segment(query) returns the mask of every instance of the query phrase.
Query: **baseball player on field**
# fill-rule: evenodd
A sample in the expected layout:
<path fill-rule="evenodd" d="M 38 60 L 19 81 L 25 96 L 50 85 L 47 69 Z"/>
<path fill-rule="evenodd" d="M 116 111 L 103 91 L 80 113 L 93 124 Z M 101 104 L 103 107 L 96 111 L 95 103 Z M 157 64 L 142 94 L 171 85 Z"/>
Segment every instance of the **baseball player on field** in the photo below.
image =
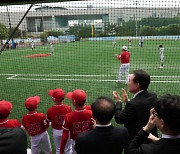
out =
<path fill-rule="evenodd" d="M 62 154 L 64 153 L 64 149 L 69 135 L 70 133 L 70 138 L 72 139 L 73 153 L 76 153 L 74 149 L 75 141 L 79 133 L 86 131 L 92 130 L 93 128 L 93 124 L 91 120 L 92 118 L 92 113 L 91 111 L 84 108 L 84 105 L 86 101 L 86 94 L 83 90 L 79 89 L 77 89 L 70 93 L 69 96 L 67 96 L 72 98 L 72 102 L 75 107 L 75 110 L 72 112 L 68 113 L 65 115 L 65 119 L 62 127 L 63 129 L 63 134 L 60 149 L 60 154 Z"/>
<path fill-rule="evenodd" d="M 112 43 L 113 44 L 113 48 L 116 49 L 117 45 L 115 38 Z"/>
<path fill-rule="evenodd" d="M 36 109 L 40 101 L 40 97 L 38 96 L 33 96 L 35 97 L 30 97 L 26 99 L 25 104 L 26 109 L 29 111 L 27 114 L 22 117 L 22 123 L 25 129 L 28 133 L 30 135 L 31 143 L 31 153 L 34 154 L 40 154 L 40 145 L 42 145 L 42 150 L 44 154 L 50 154 L 52 153 L 51 146 L 48 133 L 46 131 L 49 125 L 46 122 L 46 117 L 44 113 L 42 113 L 36 112 Z"/>
<path fill-rule="evenodd" d="M 33 50 L 35 47 L 33 39 L 31 42 L 31 49 Z"/>
<path fill-rule="evenodd" d="M 63 101 L 65 96 L 65 92 L 61 89 L 59 88 L 57 88 L 53 90 L 49 90 L 48 93 L 52 98 L 53 102 L 55 102 L 55 105 L 54 105 L 48 109 L 47 114 L 47 118 L 48 122 L 51 122 L 51 126 L 53 131 L 53 137 L 56 148 L 56 154 L 59 154 L 60 152 L 60 146 L 62 135 L 62 125 L 64 120 L 64 116 L 68 113 L 72 112 L 72 110 L 70 106 L 64 104 Z M 71 139 L 68 139 L 64 152 L 66 154 L 72 154 L 72 148 Z"/>
<path fill-rule="evenodd" d="M 131 46 L 132 46 L 132 37 L 129 37 L 128 40 L 128 45 Z"/>
<path fill-rule="evenodd" d="M 164 49 L 163 45 L 159 45 L 159 49 L 160 59 L 160 64 L 161 62 L 160 68 L 163 68 L 164 66 Z"/>
<path fill-rule="evenodd" d="M 126 84 L 128 84 L 128 80 L 129 82 L 128 78 L 130 66 L 130 52 L 128 52 L 128 50 L 127 46 L 123 46 L 122 49 L 122 51 L 120 55 L 116 54 L 115 55 L 116 58 L 121 61 L 121 65 L 119 69 L 118 80 L 116 81 L 119 85 L 120 84 L 122 83 L 121 78 L 122 80 L 122 75 L 125 74 L 126 78 Z"/>
<path fill-rule="evenodd" d="M 3 100 L 1 101 L 0 102 L 0 128 L 12 128 L 21 127 L 21 123 L 16 119 L 8 119 L 8 117 L 12 109 L 12 105 L 11 102 L 10 102 Z"/>
<path fill-rule="evenodd" d="M 52 54 L 53 56 L 54 52 L 54 48 L 53 43 L 50 43 L 50 54 Z"/>
<path fill-rule="evenodd" d="M 142 47 L 143 45 L 143 41 L 144 43 L 142 35 L 139 40 L 139 47 Z"/>

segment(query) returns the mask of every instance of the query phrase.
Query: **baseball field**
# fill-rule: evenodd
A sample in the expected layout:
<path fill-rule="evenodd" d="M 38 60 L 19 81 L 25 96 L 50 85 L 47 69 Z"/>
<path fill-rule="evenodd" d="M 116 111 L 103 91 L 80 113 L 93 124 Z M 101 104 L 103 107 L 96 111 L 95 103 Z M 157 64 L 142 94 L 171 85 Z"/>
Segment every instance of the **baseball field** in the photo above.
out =
<path fill-rule="evenodd" d="M 1 100 L 6 100 L 12 102 L 13 106 L 13 109 L 9 118 L 15 118 L 21 121 L 21 118 L 27 111 L 24 106 L 25 99 L 30 96 L 39 95 L 41 99 L 41 101 L 37 110 L 46 113 L 47 110 L 53 103 L 48 95 L 48 90 L 58 87 L 62 88 L 66 92 L 72 91 L 77 88 L 85 90 L 87 94 L 87 103 L 90 104 L 98 97 L 104 95 L 112 98 L 112 91 L 115 90 L 120 92 L 121 88 L 127 89 L 125 82 L 120 85 L 116 83 L 118 70 L 119 70 L 120 63 L 114 56 L 115 53 L 120 54 L 122 45 L 126 45 L 131 54 L 130 73 L 137 69 L 145 69 L 151 76 L 151 83 L 148 91 L 154 91 L 159 96 L 166 93 L 175 94 L 179 94 L 180 90 L 180 40 L 145 40 L 142 49 L 138 45 L 138 40 L 133 40 L 132 46 L 128 46 L 128 40 L 117 40 L 117 48 L 113 49 L 112 41 L 79 41 L 70 43 L 58 44 L 54 44 L 55 55 L 39 57 L 31 55 L 38 54 L 50 54 L 50 45 L 36 46 L 33 51 L 31 47 L 6 50 L 0 56 L 0 82 L 1 88 L 0 96 Z M 159 45 L 162 44 L 165 49 L 164 68 L 160 69 Z M 73 106 L 67 98 L 63 102 Z M 132 98 L 132 94 L 128 93 L 130 98 Z M 50 136 L 52 137 L 50 128 L 49 130 Z M 53 142 L 52 138 L 51 141 L 53 145 Z"/>

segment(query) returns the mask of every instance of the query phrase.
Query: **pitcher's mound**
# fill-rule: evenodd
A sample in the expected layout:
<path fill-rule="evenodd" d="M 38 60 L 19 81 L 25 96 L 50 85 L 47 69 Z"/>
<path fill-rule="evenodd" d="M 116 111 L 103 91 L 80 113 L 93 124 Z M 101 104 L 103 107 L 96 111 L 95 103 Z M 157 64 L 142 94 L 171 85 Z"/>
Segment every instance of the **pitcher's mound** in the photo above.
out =
<path fill-rule="evenodd" d="M 33 54 L 25 57 L 28 58 L 35 58 L 44 57 L 51 56 L 51 54 Z"/>

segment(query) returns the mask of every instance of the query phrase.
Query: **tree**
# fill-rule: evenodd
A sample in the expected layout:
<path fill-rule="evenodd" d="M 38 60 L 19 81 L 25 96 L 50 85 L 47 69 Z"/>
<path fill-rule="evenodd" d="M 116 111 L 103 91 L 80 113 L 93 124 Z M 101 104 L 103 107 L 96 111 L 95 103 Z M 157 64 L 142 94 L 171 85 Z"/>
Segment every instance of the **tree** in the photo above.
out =
<path fill-rule="evenodd" d="M 162 35 L 167 35 L 167 27 L 165 26 L 160 26 L 162 27 L 157 27 L 156 29 L 157 35 L 164 36 Z"/>
<path fill-rule="evenodd" d="M 92 33 L 91 29 L 91 25 L 83 24 L 79 25 L 74 25 L 74 26 L 69 28 L 69 34 L 75 35 L 76 37 L 83 38 L 91 37 Z"/>
<path fill-rule="evenodd" d="M 47 34 L 48 32 L 48 36 L 52 36 L 57 37 L 61 35 L 63 35 L 65 34 L 61 31 L 51 30 L 53 31 L 48 31 Z"/>
<path fill-rule="evenodd" d="M 170 24 L 180 24 L 180 17 L 176 16 L 178 17 L 170 18 L 166 18 L 152 17 L 145 18 L 141 19 L 141 24 L 147 26 L 155 27 L 168 26 Z"/>
<path fill-rule="evenodd" d="M 48 32 L 47 34 L 47 32 L 43 32 L 40 36 L 41 41 L 43 44 L 47 43 Z"/>
<path fill-rule="evenodd" d="M 172 35 L 180 35 L 180 24 L 171 24 L 167 26 L 167 34 Z"/>
<path fill-rule="evenodd" d="M 80 37 L 84 38 L 87 38 L 92 36 L 92 32 L 91 25 L 84 24 L 86 25 L 81 25 L 79 31 L 79 36 L 77 37 L 82 38 Z"/>
<path fill-rule="evenodd" d="M 26 38 L 27 32 L 25 31 L 23 31 L 18 28 L 15 33 L 14 32 L 13 38 Z M 8 35 L 10 35 L 14 30 L 14 28 L 10 28 L 12 29 L 8 29 Z"/>
<path fill-rule="evenodd" d="M 8 30 L 5 25 L 0 23 L 0 40 L 7 38 L 8 34 Z"/>
<path fill-rule="evenodd" d="M 151 36 L 156 35 L 156 32 L 155 27 L 145 26 L 144 26 L 141 28 L 140 35 L 147 36 Z"/>

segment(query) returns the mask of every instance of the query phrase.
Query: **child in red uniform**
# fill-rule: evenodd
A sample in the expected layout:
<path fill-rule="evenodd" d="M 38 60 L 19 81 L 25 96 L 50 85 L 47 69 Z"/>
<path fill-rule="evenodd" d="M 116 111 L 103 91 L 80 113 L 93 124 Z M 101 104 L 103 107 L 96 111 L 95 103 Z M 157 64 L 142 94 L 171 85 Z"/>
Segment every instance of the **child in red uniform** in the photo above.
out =
<path fill-rule="evenodd" d="M 61 142 L 60 150 L 60 154 L 64 153 L 64 149 L 68 138 L 69 132 L 70 134 L 70 138 L 72 139 L 73 151 L 74 153 L 74 147 L 75 141 L 79 133 L 93 129 L 93 124 L 91 121 L 92 116 L 92 112 L 91 111 L 84 108 L 84 105 L 86 101 L 86 94 L 83 90 L 77 89 L 70 94 L 69 95 L 68 97 L 72 98 L 72 102 L 75 107 L 75 110 L 72 112 L 66 114 L 65 117 L 63 127 L 63 134 Z"/>
<path fill-rule="evenodd" d="M 16 119 L 9 119 L 7 118 L 9 115 L 12 109 L 12 105 L 11 102 L 10 102 L 3 100 L 1 101 L 0 102 L 0 128 L 12 128 L 21 127 L 21 123 Z"/>
<path fill-rule="evenodd" d="M 63 104 L 64 96 L 65 98 L 65 93 L 62 89 L 58 88 L 57 88 L 53 90 L 49 90 L 48 93 L 52 98 L 52 99 L 55 103 L 55 105 L 54 105 L 48 109 L 47 114 L 47 118 L 48 122 L 51 122 L 51 124 L 53 132 L 53 137 L 56 148 L 56 154 L 59 154 L 60 152 L 60 146 L 62 135 L 62 127 L 64 119 L 64 116 L 68 113 L 72 112 L 72 110 L 70 106 Z M 72 154 L 72 146 L 71 141 L 72 140 L 68 139 L 64 152 L 66 154 Z"/>
<path fill-rule="evenodd" d="M 42 144 L 42 149 L 44 153 L 45 154 L 51 154 L 51 147 L 50 143 L 49 136 L 46 130 L 47 130 L 48 126 L 46 122 L 46 118 L 44 114 L 45 113 L 42 113 L 36 112 L 36 107 L 37 109 L 38 104 L 40 101 L 40 97 L 38 96 L 33 96 L 35 97 L 30 97 L 26 99 L 25 104 L 25 106 L 29 112 L 25 115 L 24 115 L 22 119 L 22 123 L 26 131 L 27 131 L 31 138 L 31 150 L 32 154 L 39 154 L 40 152 L 40 144 Z"/>
<path fill-rule="evenodd" d="M 73 100 L 72 96 L 73 92 L 68 92 L 66 95 L 66 96 L 69 100 L 73 101 Z M 84 108 L 88 110 L 93 111 L 91 109 L 91 105 L 84 105 Z"/>

